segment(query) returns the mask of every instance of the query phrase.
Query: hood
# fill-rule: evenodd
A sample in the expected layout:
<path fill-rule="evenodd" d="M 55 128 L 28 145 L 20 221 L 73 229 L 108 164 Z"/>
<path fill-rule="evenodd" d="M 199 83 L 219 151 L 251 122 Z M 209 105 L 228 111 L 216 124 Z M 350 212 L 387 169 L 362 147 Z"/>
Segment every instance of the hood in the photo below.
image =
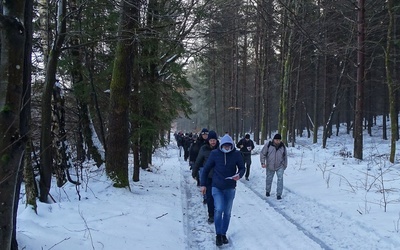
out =
<path fill-rule="evenodd" d="M 224 151 L 222 149 L 222 145 L 226 144 L 230 144 L 231 145 L 231 149 L 228 152 L 232 151 L 234 148 L 234 144 L 233 140 L 230 136 L 226 134 L 226 135 L 223 136 L 220 141 L 219 148 L 223 153 Z"/>

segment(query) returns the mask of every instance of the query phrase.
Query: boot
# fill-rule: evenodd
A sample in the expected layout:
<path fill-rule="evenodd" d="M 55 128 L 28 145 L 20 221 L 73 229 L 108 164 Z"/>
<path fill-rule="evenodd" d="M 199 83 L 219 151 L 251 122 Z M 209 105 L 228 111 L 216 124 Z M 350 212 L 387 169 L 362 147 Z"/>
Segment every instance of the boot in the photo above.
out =
<path fill-rule="evenodd" d="M 227 235 L 222 235 L 222 240 L 223 244 L 228 244 L 229 242 L 226 236 Z"/>
<path fill-rule="evenodd" d="M 216 244 L 217 246 L 221 246 L 223 243 L 222 239 L 222 235 L 218 234 L 216 236 Z"/>

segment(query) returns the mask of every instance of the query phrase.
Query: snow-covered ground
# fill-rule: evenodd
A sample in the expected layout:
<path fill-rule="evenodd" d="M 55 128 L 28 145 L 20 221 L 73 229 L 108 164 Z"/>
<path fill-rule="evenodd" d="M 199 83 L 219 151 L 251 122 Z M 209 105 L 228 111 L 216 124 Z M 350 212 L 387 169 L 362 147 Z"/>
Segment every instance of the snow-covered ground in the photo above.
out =
<path fill-rule="evenodd" d="M 265 170 L 261 168 L 258 153 L 263 145 L 257 145 L 253 153 L 250 180 L 239 180 L 232 212 L 231 223 L 227 234 L 230 243 L 219 248 L 226 249 L 364 249 L 400 249 L 400 154 L 396 154 L 396 165 L 388 162 L 389 142 L 381 139 L 381 131 L 376 130 L 374 136 L 364 135 L 364 160 L 360 161 L 346 155 L 353 152 L 353 139 L 344 133 L 330 138 L 326 149 L 321 149 L 321 141 L 314 145 L 309 138 L 298 138 L 295 147 L 288 147 L 288 168 L 285 173 L 283 199 L 278 201 L 275 196 L 276 183 L 274 179 L 271 197 L 265 197 Z M 157 151 L 153 161 L 152 172 L 141 171 L 140 182 L 131 183 L 131 190 L 113 188 L 111 182 L 105 177 L 104 168 L 90 167 L 84 174 L 84 183 L 79 187 L 80 201 L 75 186 L 68 184 L 59 189 L 54 184 L 51 193 L 57 204 L 39 204 L 37 216 L 30 208 L 25 208 L 25 198 L 22 193 L 18 213 L 17 236 L 20 249 L 32 250 L 43 249 L 127 249 L 216 249 L 214 226 L 207 223 L 207 211 L 187 163 L 179 156 L 177 146 L 173 142 L 168 147 Z"/>

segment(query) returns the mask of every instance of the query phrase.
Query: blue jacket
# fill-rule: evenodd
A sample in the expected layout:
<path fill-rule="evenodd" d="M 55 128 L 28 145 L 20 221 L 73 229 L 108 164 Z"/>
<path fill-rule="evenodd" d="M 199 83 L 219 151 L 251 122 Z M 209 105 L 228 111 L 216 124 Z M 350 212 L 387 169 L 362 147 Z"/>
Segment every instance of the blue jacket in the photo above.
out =
<path fill-rule="evenodd" d="M 235 149 L 235 145 L 232 139 L 228 134 L 221 138 L 219 149 L 212 150 L 203 168 L 200 181 L 201 186 L 206 186 L 206 181 L 209 173 L 213 168 L 212 186 L 221 189 L 231 189 L 236 187 L 236 181 L 231 179 L 226 179 L 227 177 L 231 177 L 235 175 L 235 174 L 239 174 L 240 178 L 244 175 L 245 171 L 245 167 L 241 153 Z M 230 144 L 231 148 L 228 152 L 224 152 L 222 148 L 223 144 Z"/>

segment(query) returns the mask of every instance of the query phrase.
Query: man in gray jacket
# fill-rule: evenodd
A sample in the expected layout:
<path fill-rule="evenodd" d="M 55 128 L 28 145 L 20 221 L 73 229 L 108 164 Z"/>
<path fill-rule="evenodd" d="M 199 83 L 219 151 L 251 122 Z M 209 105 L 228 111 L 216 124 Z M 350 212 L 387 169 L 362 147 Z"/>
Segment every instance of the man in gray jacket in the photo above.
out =
<path fill-rule="evenodd" d="M 283 185 L 283 177 L 284 171 L 287 167 L 287 155 L 286 148 L 284 144 L 281 140 L 281 134 L 276 134 L 273 139 L 273 140 L 266 144 L 264 146 L 260 154 L 260 159 L 262 168 L 266 168 L 266 196 L 269 197 L 270 195 L 273 178 L 276 171 L 277 177 L 277 190 L 276 194 L 278 200 L 282 199 Z"/>

